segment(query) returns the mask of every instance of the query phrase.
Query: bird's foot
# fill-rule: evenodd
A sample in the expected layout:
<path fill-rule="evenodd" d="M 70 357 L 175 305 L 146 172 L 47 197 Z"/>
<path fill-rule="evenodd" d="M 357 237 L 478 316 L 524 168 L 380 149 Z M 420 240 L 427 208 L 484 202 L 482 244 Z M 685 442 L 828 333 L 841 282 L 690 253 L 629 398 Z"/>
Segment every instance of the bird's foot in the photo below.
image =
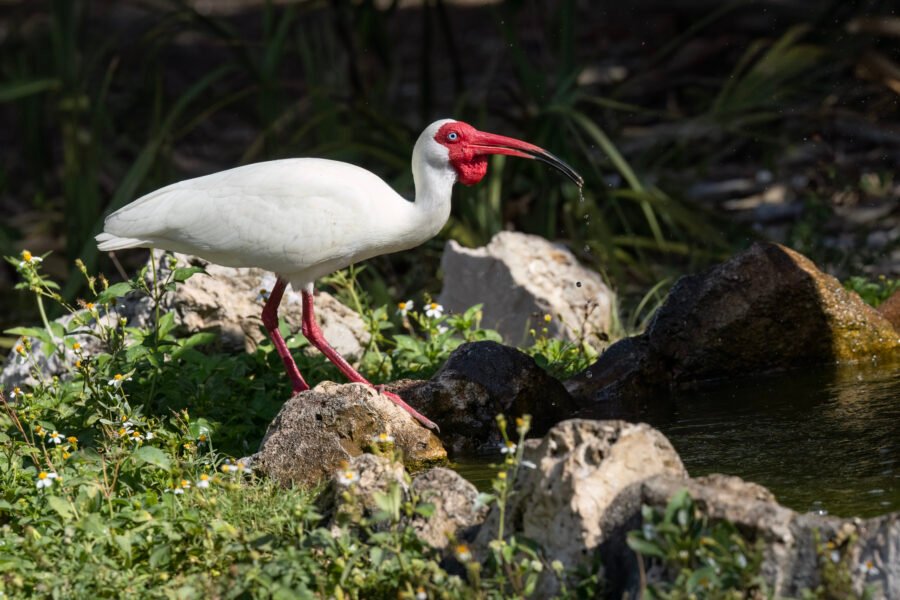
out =
<path fill-rule="evenodd" d="M 404 401 L 401 397 L 394 393 L 385 390 L 383 385 L 376 385 L 378 386 L 373 386 L 379 393 L 387 397 L 396 404 L 405 410 L 419 422 L 423 426 L 434 431 L 439 434 L 440 432 L 439 426 L 420 413 Z"/>

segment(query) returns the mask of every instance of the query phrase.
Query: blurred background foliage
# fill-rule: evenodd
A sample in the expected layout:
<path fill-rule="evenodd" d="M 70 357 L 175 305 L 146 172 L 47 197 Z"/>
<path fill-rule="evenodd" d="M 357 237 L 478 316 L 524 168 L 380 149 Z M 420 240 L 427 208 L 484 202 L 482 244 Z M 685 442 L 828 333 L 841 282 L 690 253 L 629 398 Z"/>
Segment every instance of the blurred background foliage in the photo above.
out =
<path fill-rule="evenodd" d="M 113 270 L 92 242 L 106 213 L 161 185 L 250 162 L 289 156 L 321 156 L 358 163 L 378 173 L 403 194 L 413 196 L 409 164 L 413 142 L 426 123 L 448 115 L 541 145 L 570 162 L 587 180 L 583 196 L 556 173 L 529 161 L 494 159 L 486 182 L 472 188 L 457 187 L 452 217 L 441 236 L 413 252 L 375 259 L 360 277 L 376 302 L 392 302 L 418 291 L 439 291 L 439 257 L 446 238 L 477 246 L 507 227 L 559 240 L 600 271 L 634 304 L 658 283 L 722 258 L 760 237 L 788 243 L 837 274 L 895 275 L 900 272 L 896 169 L 899 163 L 900 21 L 888 0 L 646 1 L 618 3 L 566 0 L 93 0 L 3 0 L 0 13 L 0 254 L 53 252 L 44 265 L 51 274 L 71 282 L 65 293 L 77 296 L 79 277 L 67 277 L 77 256 L 109 273 Z M 15 275 L 10 268 L 0 274 L 0 327 L 31 320 L 26 299 L 10 292 Z M 143 261 L 147 253 L 120 256 L 127 266 Z"/>

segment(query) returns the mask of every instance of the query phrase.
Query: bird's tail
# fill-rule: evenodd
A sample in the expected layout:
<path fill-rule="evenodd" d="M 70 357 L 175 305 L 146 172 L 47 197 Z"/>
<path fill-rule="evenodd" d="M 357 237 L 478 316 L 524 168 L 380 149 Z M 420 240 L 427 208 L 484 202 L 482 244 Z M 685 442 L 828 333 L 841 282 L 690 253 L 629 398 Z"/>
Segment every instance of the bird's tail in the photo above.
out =
<path fill-rule="evenodd" d="M 121 237 L 105 232 L 94 237 L 98 244 L 98 249 L 102 251 L 111 251 L 131 248 L 146 247 L 153 245 L 151 241 L 132 238 Z"/>

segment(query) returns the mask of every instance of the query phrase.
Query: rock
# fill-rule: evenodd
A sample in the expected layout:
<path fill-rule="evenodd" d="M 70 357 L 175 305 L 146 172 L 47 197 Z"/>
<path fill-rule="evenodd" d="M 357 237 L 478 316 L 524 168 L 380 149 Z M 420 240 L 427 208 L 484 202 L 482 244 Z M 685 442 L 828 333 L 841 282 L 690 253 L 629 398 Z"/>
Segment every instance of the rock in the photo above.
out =
<path fill-rule="evenodd" d="M 269 426 L 255 459 L 258 470 L 285 485 L 313 485 L 332 474 L 351 458 L 362 454 L 372 445 L 374 437 L 382 433 L 394 435 L 396 448 L 402 451 L 407 464 L 421 465 L 446 459 L 446 453 L 439 439 L 429 430 L 424 428 L 408 413 L 370 387 L 362 384 L 341 384 L 322 382 L 311 390 L 298 394 L 287 401 Z"/>
<path fill-rule="evenodd" d="M 473 540 L 478 528 L 484 520 L 488 512 L 488 506 L 477 505 L 478 489 L 453 470 L 438 467 L 427 471 L 417 476 L 412 483 L 413 492 L 424 502 L 432 503 L 435 507 L 434 513 L 429 517 L 417 517 L 412 523 L 419 537 L 434 548 L 445 549 L 451 540 L 468 542 Z"/>
<path fill-rule="evenodd" d="M 584 340 L 597 348 L 602 347 L 613 324 L 616 301 L 615 296 L 598 274 L 581 266 L 571 252 L 540 237 L 514 232 L 502 232 L 495 235 L 486 247 L 475 249 L 464 248 L 451 239 L 445 247 L 441 265 L 444 275 L 444 285 L 438 301 L 452 312 L 462 312 L 476 304 L 483 304 L 482 326 L 497 330 L 508 344 L 520 345 L 532 342 L 529 330 L 547 328 L 549 336 L 576 341 Z M 549 313 L 553 319 L 547 324 L 542 317 Z"/>
<path fill-rule="evenodd" d="M 864 586 L 873 586 L 874 598 L 900 598 L 900 512 L 864 520 L 797 513 L 778 504 L 770 490 L 739 478 L 716 474 L 690 480 L 677 454 L 662 434 L 647 425 L 612 421 L 592 421 L 576 419 L 557 424 L 542 440 L 528 440 L 524 456 L 535 468 L 520 467 L 506 509 L 505 534 L 537 543 L 545 562 L 559 560 L 570 572 L 578 568 L 591 569 L 599 558 L 607 598 L 640 597 L 640 571 L 635 553 L 627 546 L 627 533 L 643 528 L 643 505 L 663 512 L 674 494 L 686 489 L 699 512 L 713 522 L 726 520 L 734 524 L 751 546 L 760 541 L 763 559 L 760 573 L 773 597 L 798 597 L 824 583 L 821 566 L 827 561 L 834 565 L 833 549 L 840 563 L 848 568 L 853 597 L 861 597 Z M 494 505 L 473 543 L 478 558 L 485 559 L 489 543 L 497 536 L 500 510 Z M 538 584 L 537 597 L 552 597 L 560 587 L 555 575 L 545 569 Z M 667 575 L 664 569 L 645 570 L 648 583 L 658 582 Z"/>
<path fill-rule="evenodd" d="M 625 527 L 634 528 L 634 514 L 640 515 L 640 481 L 659 474 L 684 479 L 687 473 L 677 453 L 662 433 L 644 424 L 631 424 L 621 421 L 595 421 L 575 419 L 560 423 L 551 429 L 541 441 L 530 440 L 523 457 L 537 466 L 533 469 L 521 467 L 517 474 L 512 495 L 506 509 L 506 532 L 534 541 L 540 546 L 548 562 L 559 559 L 569 570 L 578 567 L 590 568 L 594 554 L 611 533 Z M 496 535 L 499 525 L 499 509 L 494 505 L 477 537 L 474 545 L 479 556 L 484 556 L 487 546 Z M 551 597 L 559 591 L 558 582 L 550 570 L 545 570 L 538 586 L 537 597 Z M 622 558 L 610 556 L 605 568 L 610 569 Z"/>
<path fill-rule="evenodd" d="M 900 332 L 900 290 L 893 293 L 889 298 L 878 307 L 878 311 L 885 319 L 889 321 L 898 332 Z"/>
<path fill-rule="evenodd" d="M 761 540 L 763 544 L 763 561 L 760 572 L 775 597 L 801 597 L 803 590 L 812 590 L 821 584 L 822 561 L 833 561 L 830 551 L 825 552 L 818 546 L 831 542 L 842 562 L 849 566 L 850 581 L 855 597 L 861 597 L 864 586 L 872 586 L 874 593 L 871 598 L 900 598 L 900 512 L 864 520 L 797 513 L 778 504 L 770 492 L 761 486 L 733 477 L 715 475 L 686 481 L 669 477 L 652 478 L 641 483 L 641 503 L 663 510 L 674 493 L 686 488 L 699 510 L 713 521 L 726 520 L 735 524 L 747 540 Z M 638 588 L 637 578 L 620 571 L 610 583 L 615 589 L 636 592 Z M 624 546 L 625 531 L 618 531 L 608 547 Z"/>
<path fill-rule="evenodd" d="M 458 347 L 434 376 L 430 380 L 392 388 L 397 391 L 412 405 L 440 426 L 442 439 L 452 452 L 470 452 L 498 448 L 502 441 L 495 419 L 499 413 L 512 419 L 525 414 L 532 414 L 532 433 L 541 435 L 558 422 L 571 416 L 576 407 L 563 385 L 538 366 L 533 359 L 516 349 L 492 341 L 465 343 Z M 515 438 L 514 426 L 511 422 L 511 434 Z"/>
<path fill-rule="evenodd" d="M 260 269 L 223 267 L 193 256 L 175 254 L 177 267 L 202 266 L 209 275 L 196 274 L 178 287 L 166 297 L 166 307 L 176 312 L 176 322 L 190 333 L 201 331 L 214 331 L 219 335 L 223 346 L 231 350 L 253 350 L 266 336 L 261 326 L 261 312 L 269 290 L 274 286 L 276 279 L 272 273 Z M 325 291 L 316 293 L 316 316 L 324 335 L 338 352 L 350 360 L 361 356 L 370 336 L 361 317 Z M 288 288 L 280 304 L 279 315 L 286 320 L 292 332 L 300 333 L 302 313 L 300 293 Z M 162 264 L 161 271 L 164 276 L 169 266 L 164 261 L 162 252 L 157 251 L 157 263 Z M 304 351 L 319 353 L 315 348 L 307 347 Z"/>
<path fill-rule="evenodd" d="M 896 358 L 900 353 L 900 335 L 885 318 L 830 276 L 819 271 L 811 261 L 784 246 L 760 242 L 726 262 L 702 274 L 683 277 L 675 285 L 643 335 L 616 343 L 592 366 L 566 383 L 567 388 L 584 404 L 608 401 L 617 395 L 643 397 L 671 388 L 705 381 L 819 364 Z"/>
<path fill-rule="evenodd" d="M 362 517 L 371 518 L 379 509 L 374 495 L 388 493 L 394 484 L 398 486 L 403 500 L 417 504 L 428 503 L 434 506 L 434 512 L 427 517 L 417 513 L 407 520 L 419 537 L 431 547 L 442 550 L 447 548 L 451 540 L 470 541 L 487 513 L 487 507 L 476 505 L 478 493 L 474 486 L 452 470 L 438 467 L 421 473 L 411 482 L 402 465 L 383 456 L 364 454 L 352 458 L 346 468 L 333 475 L 328 486 L 317 499 L 316 504 L 329 519 L 331 529 L 342 523 L 358 523 Z M 345 475 L 349 472 L 359 477 L 349 486 Z"/>
<path fill-rule="evenodd" d="M 222 349 L 230 351 L 253 350 L 264 338 L 266 333 L 261 329 L 262 293 L 274 287 L 275 279 L 273 274 L 258 269 L 222 267 L 192 256 L 174 254 L 175 263 L 171 264 L 165 252 L 154 250 L 157 267 L 157 280 L 162 281 L 177 267 L 202 266 L 210 275 L 196 274 L 163 297 L 162 311 L 172 311 L 176 316 L 176 325 L 188 334 L 204 331 L 216 332 Z M 351 361 L 361 356 L 370 336 L 361 317 L 326 292 L 318 292 L 316 296 L 316 317 L 325 336 L 336 350 Z M 129 327 L 148 327 L 154 320 L 153 302 L 148 298 L 135 292 L 117 299 L 115 314 L 101 316 L 100 323 L 113 326 L 119 318 L 125 318 Z M 94 355 L 104 350 L 101 341 L 89 332 L 98 330 L 97 323 L 85 309 L 71 315 L 65 315 L 55 321 L 72 330 L 67 336 L 81 344 L 86 355 Z M 34 340 L 31 356 L 36 363 L 37 371 L 46 377 L 71 376 L 74 353 L 44 355 L 41 341 Z M 4 389 L 37 385 L 30 362 L 19 359 L 13 350 L 0 370 L 0 384 Z M 296 333 L 300 331 L 302 313 L 300 295 L 289 289 L 284 296 L 279 313 Z M 303 351 L 314 355 L 318 349 L 308 346 Z M 148 263 L 147 281 L 152 283 L 153 277 Z M 81 327 L 74 326 L 79 321 L 85 322 Z"/>

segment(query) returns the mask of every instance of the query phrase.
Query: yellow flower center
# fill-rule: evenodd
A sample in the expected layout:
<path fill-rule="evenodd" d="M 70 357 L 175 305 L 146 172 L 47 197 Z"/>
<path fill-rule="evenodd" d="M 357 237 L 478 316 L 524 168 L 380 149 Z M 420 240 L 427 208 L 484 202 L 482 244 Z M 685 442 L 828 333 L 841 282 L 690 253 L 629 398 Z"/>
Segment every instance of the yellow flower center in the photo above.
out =
<path fill-rule="evenodd" d="M 17 353 L 22 354 L 26 353 L 25 352 L 25 350 L 23 346 L 21 345 L 17 345 L 15 349 Z"/>
<path fill-rule="evenodd" d="M 545 322 L 549 322 L 548 323 L 552 321 L 552 316 L 549 314 L 545 314 L 544 317 Z"/>
<path fill-rule="evenodd" d="M 507 476 L 506 472 L 501 472 L 497 474 L 497 478 L 501 480 L 505 480 Z"/>
<path fill-rule="evenodd" d="M 432 309 L 436 309 L 438 308 L 438 304 L 434 302 L 433 301 L 430 305 L 431 310 Z"/>
<path fill-rule="evenodd" d="M 117 381 L 121 381 L 123 378 L 124 377 L 120 374 L 118 373 L 114 375 L 113 379 Z M 124 421 L 124 418 L 123 419 Z"/>
<path fill-rule="evenodd" d="M 23 250 L 21 254 L 22 257 L 24 261 L 28 262 L 32 261 L 33 257 L 32 253 L 31 253 L 27 250 Z"/>
<path fill-rule="evenodd" d="M 407 303 L 405 302 L 400 302 L 398 305 L 399 309 L 401 310 L 405 310 L 407 305 Z"/>
<path fill-rule="evenodd" d="M 90 311 L 92 311 L 94 308 L 94 304 L 92 303 L 86 303 L 86 308 Z"/>
<path fill-rule="evenodd" d="M 181 480 L 181 486 L 183 487 L 185 487 L 189 486 L 189 482 L 186 480 Z"/>
<path fill-rule="evenodd" d="M 206 481 L 210 478 L 209 477 L 207 474 L 203 474 L 200 476 L 200 480 L 202 481 Z"/>
<path fill-rule="evenodd" d="M 73 345 L 73 349 L 77 351 L 77 349 L 78 351 L 81 347 L 80 343 L 76 342 Z"/>
<path fill-rule="evenodd" d="M 43 471 L 38 474 L 38 478 L 42 480 L 47 479 L 48 475 L 48 473 Z"/>

